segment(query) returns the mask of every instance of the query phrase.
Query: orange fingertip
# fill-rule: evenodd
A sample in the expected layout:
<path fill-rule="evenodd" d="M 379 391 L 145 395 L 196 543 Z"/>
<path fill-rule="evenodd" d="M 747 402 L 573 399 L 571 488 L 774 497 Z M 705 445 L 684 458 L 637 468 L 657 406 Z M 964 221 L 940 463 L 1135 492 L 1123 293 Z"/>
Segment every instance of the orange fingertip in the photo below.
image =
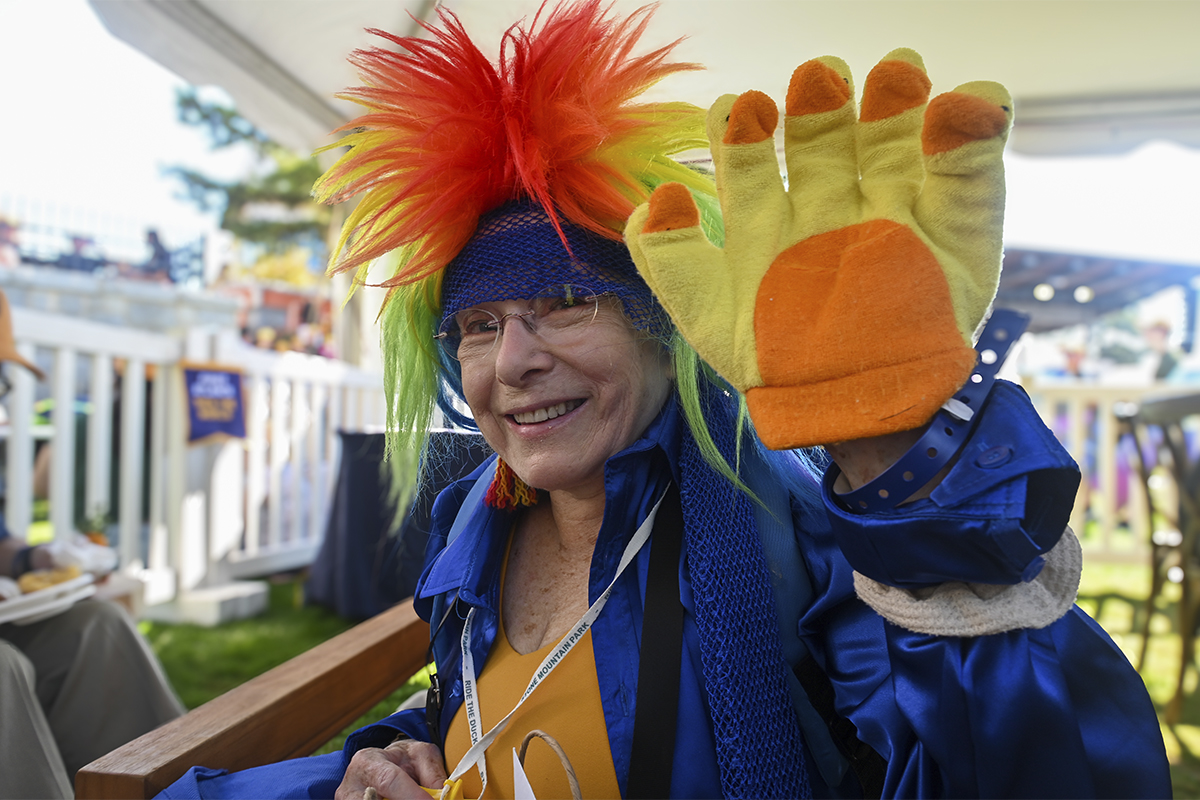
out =
<path fill-rule="evenodd" d="M 734 102 L 730 110 L 728 127 L 722 142 L 726 144 L 754 144 L 772 137 L 778 122 L 778 110 L 773 100 L 761 91 L 751 90 L 739 96 Z"/>
<path fill-rule="evenodd" d="M 922 140 L 923 150 L 926 155 L 934 155 L 955 149 L 969 142 L 990 139 L 1003 133 L 1009 123 L 1006 109 L 982 98 L 967 94 L 951 92 L 940 95 L 931 101 L 926 112 Z"/>
<path fill-rule="evenodd" d="M 850 88 L 848 82 L 832 68 L 818 60 L 810 60 L 796 68 L 790 81 L 786 101 L 786 112 L 788 116 L 798 116 L 828 112 L 842 107 L 850 97 Z"/>
<path fill-rule="evenodd" d="M 923 104 L 928 99 L 932 84 L 925 72 L 918 66 L 896 59 L 880 61 L 872 70 L 865 83 L 859 119 L 864 122 L 872 122 L 892 117 Z"/>
<path fill-rule="evenodd" d="M 667 183 L 657 188 L 650 197 L 648 218 L 643 229 L 643 233 L 654 233 L 672 230 L 679 230 L 698 226 L 700 222 L 699 213 L 688 189 L 680 183 Z"/>

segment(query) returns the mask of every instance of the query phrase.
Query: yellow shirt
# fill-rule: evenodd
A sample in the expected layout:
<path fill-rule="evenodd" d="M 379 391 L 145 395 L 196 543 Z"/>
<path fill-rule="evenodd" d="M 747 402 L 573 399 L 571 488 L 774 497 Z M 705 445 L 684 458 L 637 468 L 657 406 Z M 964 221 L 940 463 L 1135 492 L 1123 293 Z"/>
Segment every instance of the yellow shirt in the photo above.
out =
<path fill-rule="evenodd" d="M 584 798 L 616 798 L 620 796 L 607 734 L 589 630 L 529 697 L 486 752 L 488 776 L 485 798 L 513 798 L 512 752 L 530 730 L 541 729 L 558 741 L 573 766 Z M 497 637 L 477 681 L 483 734 L 515 707 L 539 664 L 558 643 L 554 642 L 537 651 L 520 656 L 509 644 L 501 617 Z M 528 745 L 524 769 L 537 800 L 571 797 L 568 780 L 560 760 L 546 743 L 536 738 Z M 460 707 L 451 723 L 446 740 L 447 769 L 452 771 L 471 744 L 464 709 Z M 479 769 L 472 767 L 463 777 L 464 797 L 479 798 L 480 790 Z"/>

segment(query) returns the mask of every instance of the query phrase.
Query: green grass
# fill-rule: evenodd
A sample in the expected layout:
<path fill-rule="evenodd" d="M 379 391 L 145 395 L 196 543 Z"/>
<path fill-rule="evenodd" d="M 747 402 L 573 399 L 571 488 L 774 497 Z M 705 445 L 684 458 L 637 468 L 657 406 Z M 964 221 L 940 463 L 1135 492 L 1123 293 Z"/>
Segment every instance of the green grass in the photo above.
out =
<path fill-rule="evenodd" d="M 178 625 L 144 621 L 138 625 L 159 658 L 172 685 L 186 707 L 192 709 L 344 631 L 355 624 L 322 607 L 303 605 L 303 578 L 292 576 L 271 581 L 268 610 L 261 616 L 210 627 L 183 624 Z M 423 671 L 383 701 L 318 752 L 328 752 L 338 749 L 349 732 L 389 715 L 411 694 L 428 686 L 428 677 Z"/>
<path fill-rule="evenodd" d="M 215 628 L 143 622 L 142 627 L 186 707 L 195 707 L 343 631 L 354 624 L 325 609 L 303 604 L 302 580 L 294 577 L 272 582 L 268 612 L 261 617 L 229 623 Z M 1142 564 L 1086 563 L 1079 593 L 1079 605 L 1105 628 L 1134 664 L 1142 647 L 1138 631 L 1149 586 L 1148 568 Z M 1143 678 L 1160 714 L 1174 692 L 1180 642 L 1173 615 L 1180 588 L 1169 583 L 1159 601 L 1153 627 Z M 1195 692 L 1197 676 L 1193 669 L 1186 684 L 1189 694 L 1181 724 L 1161 726 L 1171 766 L 1175 798 L 1200 798 L 1200 699 Z M 427 675 L 420 673 L 317 752 L 329 752 L 340 748 L 346 734 L 390 714 L 408 696 L 429 686 Z"/>
<path fill-rule="evenodd" d="M 1174 798 L 1200 798 L 1200 698 L 1196 694 L 1197 674 L 1194 668 L 1190 670 L 1185 685 L 1188 694 L 1180 724 L 1168 725 L 1163 721 L 1162 712 L 1174 693 L 1178 672 L 1180 640 L 1175 624 L 1174 611 L 1179 595 L 1179 586 L 1168 583 L 1157 603 L 1145 665 L 1141 674 L 1157 710 L 1171 768 Z M 1143 564 L 1093 564 L 1085 562 L 1078 600 L 1079 606 L 1100 623 L 1132 662 L 1137 664 L 1143 642 L 1139 634 L 1150 583 L 1149 567 Z"/>

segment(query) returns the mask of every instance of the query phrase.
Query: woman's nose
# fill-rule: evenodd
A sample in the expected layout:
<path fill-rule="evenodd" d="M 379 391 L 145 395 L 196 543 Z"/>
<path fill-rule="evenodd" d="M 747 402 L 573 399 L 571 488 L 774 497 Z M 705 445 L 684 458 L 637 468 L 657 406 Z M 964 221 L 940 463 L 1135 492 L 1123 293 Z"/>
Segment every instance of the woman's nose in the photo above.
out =
<path fill-rule="evenodd" d="M 513 315 L 502 320 L 500 333 L 494 345 L 496 376 L 499 381 L 507 385 L 519 385 L 534 374 L 549 369 L 553 363 L 553 357 L 547 348 L 545 342 L 530 326 L 523 317 Z"/>

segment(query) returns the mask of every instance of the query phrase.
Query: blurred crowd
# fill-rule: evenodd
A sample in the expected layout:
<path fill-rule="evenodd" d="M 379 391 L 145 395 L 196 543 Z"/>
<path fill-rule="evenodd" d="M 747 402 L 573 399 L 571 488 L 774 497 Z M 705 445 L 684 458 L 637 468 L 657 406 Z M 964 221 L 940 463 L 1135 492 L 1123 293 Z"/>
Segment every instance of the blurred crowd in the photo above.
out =
<path fill-rule="evenodd" d="M 128 279 L 164 283 L 182 282 L 194 273 L 199 274 L 202 258 L 198 248 L 192 246 L 168 249 L 155 228 L 146 229 L 145 236 L 146 256 L 139 261 L 109 257 L 93 237 L 81 234 L 69 234 L 64 237 L 63 245 L 56 253 L 22 248 L 18 223 L 0 216 L 0 267 L 15 267 L 23 265 L 40 266 L 87 274 L 104 273 Z"/>

